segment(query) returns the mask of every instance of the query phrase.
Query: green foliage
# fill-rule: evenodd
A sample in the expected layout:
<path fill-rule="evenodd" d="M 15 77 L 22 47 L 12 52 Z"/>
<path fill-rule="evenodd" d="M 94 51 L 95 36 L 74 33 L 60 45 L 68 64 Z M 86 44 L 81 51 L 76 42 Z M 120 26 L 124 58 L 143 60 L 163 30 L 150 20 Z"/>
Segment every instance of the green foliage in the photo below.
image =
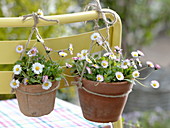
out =
<path fill-rule="evenodd" d="M 38 84 L 42 84 L 43 75 L 44 76 L 48 76 L 48 79 L 52 82 L 56 80 L 61 80 L 62 76 L 63 69 L 60 67 L 58 63 L 53 61 L 47 60 L 47 58 L 45 56 L 38 53 L 36 54 L 38 55 L 30 57 L 27 55 L 22 58 L 22 60 L 18 60 L 15 64 L 16 65 L 20 65 L 22 69 L 21 73 L 19 75 L 15 75 L 15 79 L 17 79 L 21 82 L 24 83 L 24 78 L 27 78 L 28 80 L 28 84 L 31 85 Z M 44 65 L 43 72 L 39 74 L 35 74 L 32 69 L 33 64 L 35 64 L 36 63 L 41 63 L 39 64 Z"/>

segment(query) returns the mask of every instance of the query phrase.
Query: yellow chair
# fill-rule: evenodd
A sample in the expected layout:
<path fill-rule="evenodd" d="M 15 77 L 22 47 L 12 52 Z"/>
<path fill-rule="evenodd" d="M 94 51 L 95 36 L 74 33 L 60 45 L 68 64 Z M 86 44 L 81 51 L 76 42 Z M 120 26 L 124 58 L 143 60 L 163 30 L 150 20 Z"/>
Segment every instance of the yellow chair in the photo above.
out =
<path fill-rule="evenodd" d="M 74 53 L 78 53 L 80 50 L 84 49 L 88 49 L 91 42 L 89 37 L 94 32 L 92 31 L 90 32 L 84 33 L 82 34 L 65 37 L 49 39 L 45 39 L 45 42 L 48 47 L 52 47 L 54 49 L 62 49 L 68 47 L 70 43 L 72 43 L 74 47 Z M 11 64 L 15 63 L 15 61 L 19 59 L 19 55 L 15 51 L 15 47 L 20 44 L 25 45 L 26 40 L 16 40 L 14 41 L 0 41 L 0 64 Z M 86 12 L 81 12 L 77 13 L 60 15 L 50 16 L 44 16 L 44 18 L 49 19 L 58 19 L 60 22 L 60 24 L 66 24 L 71 23 L 80 22 L 97 19 L 99 14 L 95 11 L 88 11 Z M 109 9 L 102 9 L 102 11 L 110 11 L 115 14 L 117 20 L 115 24 L 109 27 L 110 39 L 110 45 L 112 49 L 116 46 L 121 46 L 122 27 L 121 20 L 118 14 L 115 12 Z M 5 27 L 32 27 L 34 23 L 33 19 L 24 22 L 22 21 L 22 17 L 9 17 L 5 18 L 0 18 L 0 28 Z M 9 94 L 11 91 L 9 84 L 12 78 L 12 71 L 0 71 L 0 94 Z M 48 22 L 40 19 L 39 24 L 38 22 L 37 26 L 43 26 L 56 25 L 56 23 L 52 22 Z M 120 117 L 120 120 L 114 123 L 114 128 L 123 128 L 122 124 L 122 120 Z M 114 20 L 115 16 L 114 18 L 109 12 L 107 15 L 106 13 L 106 17 L 112 20 Z M 106 34 L 106 28 L 102 28 L 104 29 L 100 29 L 101 33 Z M 34 44 L 37 40 L 31 40 L 30 45 L 30 46 Z M 97 51 L 100 51 L 101 49 L 102 48 L 98 47 L 94 49 Z M 37 47 L 43 51 L 41 47 L 43 46 L 39 45 Z M 51 57 L 53 58 L 57 58 L 55 55 Z M 61 85 L 62 88 L 65 85 Z"/>

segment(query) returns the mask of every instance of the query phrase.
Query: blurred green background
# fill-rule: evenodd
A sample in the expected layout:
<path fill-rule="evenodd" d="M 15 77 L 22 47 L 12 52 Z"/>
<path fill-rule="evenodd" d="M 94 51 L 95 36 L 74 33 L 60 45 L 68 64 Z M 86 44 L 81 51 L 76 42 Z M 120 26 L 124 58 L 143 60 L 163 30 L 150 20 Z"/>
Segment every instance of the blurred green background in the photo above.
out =
<path fill-rule="evenodd" d="M 122 20 L 123 29 L 122 46 L 126 54 L 133 50 L 147 48 L 153 44 L 157 38 L 162 37 L 169 37 L 170 33 L 170 0 L 103 0 L 101 3 L 103 7 L 112 9 L 116 11 L 120 16 Z M 95 2 L 91 0 L 29 0 L 0 0 L 0 17 L 16 17 L 28 14 L 35 12 L 39 9 L 43 9 L 44 15 L 56 15 L 68 13 L 72 13 L 82 11 L 85 6 L 90 2 Z M 135 123 L 134 120 L 130 121 L 132 118 L 128 117 L 128 112 L 133 112 L 137 109 L 134 110 L 126 108 L 127 115 L 125 114 L 126 119 L 128 119 L 127 122 L 134 123 L 136 127 L 140 124 L 141 127 L 148 128 L 168 128 L 170 120 L 169 117 L 164 118 L 167 114 L 170 109 L 170 104 L 168 100 L 167 102 L 168 104 L 165 111 L 161 109 L 161 113 L 158 112 L 151 108 L 154 112 L 149 111 L 143 113 L 139 115 L 141 116 L 131 114 L 137 119 Z M 86 26 L 84 23 L 76 23 L 65 25 L 57 25 L 53 26 L 39 27 L 39 30 L 43 38 L 49 38 L 65 36 L 89 31 L 93 29 L 93 23 L 89 22 Z M 30 28 L 0 28 L 0 40 L 23 40 L 27 39 L 30 32 Z M 58 90 L 57 97 L 66 100 L 70 102 L 77 103 L 76 90 L 74 86 L 69 88 L 63 89 Z M 8 99 L 16 97 L 13 95 L 0 95 L 0 100 Z M 9 65 L 0 65 L 0 70 L 10 70 L 13 68 Z M 129 100 L 128 104 L 135 105 L 135 103 Z M 145 107 L 142 111 L 147 111 L 146 104 Z M 134 96 L 137 97 L 141 97 L 140 95 Z M 156 116 L 149 117 L 154 114 Z M 162 68 L 166 70 L 165 67 Z M 162 95 L 165 93 L 161 93 Z M 148 98 L 146 97 L 144 100 Z M 148 121 L 152 119 L 152 121 Z M 160 118 L 153 118 L 158 117 Z"/>

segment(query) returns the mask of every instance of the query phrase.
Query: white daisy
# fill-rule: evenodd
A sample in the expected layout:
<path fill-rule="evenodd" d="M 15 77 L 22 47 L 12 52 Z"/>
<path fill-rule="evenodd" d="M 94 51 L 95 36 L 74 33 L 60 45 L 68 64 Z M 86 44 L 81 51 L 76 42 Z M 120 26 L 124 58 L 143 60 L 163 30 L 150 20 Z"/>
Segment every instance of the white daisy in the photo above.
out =
<path fill-rule="evenodd" d="M 117 58 L 114 54 L 110 54 L 109 57 L 109 58 L 113 60 L 113 59 L 116 60 Z"/>
<path fill-rule="evenodd" d="M 103 53 L 105 54 L 102 56 L 107 57 L 112 53 L 108 52 L 107 53 Z"/>
<path fill-rule="evenodd" d="M 95 41 L 96 40 L 99 38 L 101 38 L 99 33 L 93 33 L 91 36 L 91 40 Z"/>
<path fill-rule="evenodd" d="M 71 68 L 73 66 L 67 63 L 65 63 L 65 64 L 67 68 Z"/>
<path fill-rule="evenodd" d="M 38 35 L 36 35 L 37 41 L 43 43 L 44 43 L 44 40 Z"/>
<path fill-rule="evenodd" d="M 108 62 L 104 60 L 101 62 L 101 64 L 103 68 L 107 68 L 108 66 Z"/>
<path fill-rule="evenodd" d="M 88 50 L 85 49 L 81 51 L 82 59 L 81 57 L 82 60 L 86 59 L 87 53 L 88 55 Z"/>
<path fill-rule="evenodd" d="M 29 50 L 27 54 L 29 57 L 36 56 L 36 55 L 38 52 L 38 51 L 36 47 L 33 47 L 33 48 Z"/>
<path fill-rule="evenodd" d="M 40 9 L 38 9 L 37 14 L 43 16 L 44 15 L 42 10 Z"/>
<path fill-rule="evenodd" d="M 92 63 L 92 62 L 86 55 L 86 60 L 88 63 Z"/>
<path fill-rule="evenodd" d="M 88 67 L 86 67 L 86 71 L 87 69 L 88 74 L 92 74 L 92 72 L 90 68 Z"/>
<path fill-rule="evenodd" d="M 22 69 L 20 65 L 15 65 L 13 68 L 13 70 L 14 74 L 19 75 L 21 73 Z"/>
<path fill-rule="evenodd" d="M 153 88 L 159 88 L 160 85 L 158 81 L 154 80 L 152 80 L 150 84 Z"/>
<path fill-rule="evenodd" d="M 154 68 L 154 64 L 150 61 L 146 61 L 146 63 L 148 66 L 149 67 Z"/>
<path fill-rule="evenodd" d="M 22 53 L 24 49 L 23 46 L 24 45 L 20 45 L 16 46 L 16 52 L 18 53 Z"/>
<path fill-rule="evenodd" d="M 35 74 L 39 74 L 43 72 L 44 65 L 41 64 L 37 62 L 38 63 L 34 63 L 32 66 L 32 70 L 33 70 Z"/>
<path fill-rule="evenodd" d="M 104 43 L 101 37 L 99 36 L 96 41 L 97 41 L 97 44 L 101 45 L 105 44 Z"/>
<path fill-rule="evenodd" d="M 142 63 L 139 59 L 138 57 L 136 60 L 138 65 L 141 67 L 142 67 Z"/>
<path fill-rule="evenodd" d="M 122 62 L 121 66 L 123 69 L 127 69 L 130 64 L 130 60 L 127 59 Z"/>
<path fill-rule="evenodd" d="M 138 52 L 132 51 L 134 52 L 131 52 L 132 57 L 137 58 L 138 56 Z"/>
<path fill-rule="evenodd" d="M 91 65 L 97 69 L 100 67 L 96 64 Z"/>
<path fill-rule="evenodd" d="M 14 89 L 19 87 L 20 82 L 17 80 L 13 79 L 10 83 L 11 88 L 15 88 Z"/>
<path fill-rule="evenodd" d="M 46 81 L 42 84 L 42 88 L 46 90 L 48 90 L 52 85 L 53 84 L 49 81 Z"/>
<path fill-rule="evenodd" d="M 59 54 L 59 56 L 63 57 L 67 56 L 67 53 L 62 51 L 61 51 L 57 53 Z"/>
<path fill-rule="evenodd" d="M 28 78 L 24 78 L 23 82 L 25 86 L 26 85 L 27 85 L 29 81 Z"/>
<path fill-rule="evenodd" d="M 68 49 L 71 55 L 73 55 L 73 48 L 72 44 L 70 44 Z"/>
<path fill-rule="evenodd" d="M 115 74 L 117 79 L 119 80 L 123 80 L 124 78 L 124 74 L 123 76 L 122 72 L 116 72 Z"/>
<path fill-rule="evenodd" d="M 143 57 L 144 55 L 144 53 L 139 50 L 137 50 L 138 55 Z"/>
<path fill-rule="evenodd" d="M 96 78 L 98 82 L 100 82 L 104 81 L 104 77 L 101 75 L 97 75 Z"/>
<path fill-rule="evenodd" d="M 140 74 L 137 70 L 132 73 L 133 78 L 137 78 L 141 75 Z"/>

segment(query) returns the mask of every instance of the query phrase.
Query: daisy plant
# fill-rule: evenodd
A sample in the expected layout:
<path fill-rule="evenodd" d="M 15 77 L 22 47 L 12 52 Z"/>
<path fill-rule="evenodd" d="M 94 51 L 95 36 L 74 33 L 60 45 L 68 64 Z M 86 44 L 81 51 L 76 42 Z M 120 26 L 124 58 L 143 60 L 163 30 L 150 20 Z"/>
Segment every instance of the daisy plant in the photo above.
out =
<path fill-rule="evenodd" d="M 26 86 L 27 85 L 34 85 L 41 84 L 43 89 L 47 90 L 52 86 L 52 82 L 55 81 L 59 81 L 62 79 L 63 79 L 67 82 L 65 78 L 65 74 L 63 72 L 65 67 L 66 68 L 70 68 L 73 66 L 65 62 L 65 65 L 61 65 L 61 59 L 58 61 L 53 61 L 50 56 L 52 54 L 58 54 L 61 58 L 65 57 L 69 54 L 73 55 L 73 47 L 71 43 L 68 48 L 60 50 L 54 50 L 46 46 L 45 47 L 44 40 L 42 39 L 37 38 L 37 43 L 39 42 L 44 44 L 45 51 L 46 53 L 45 55 L 41 54 L 40 54 L 39 50 L 35 47 L 37 45 L 36 44 L 31 48 L 27 48 L 23 57 L 14 64 L 13 71 L 14 75 L 10 85 L 14 89 L 19 87 L 21 83 Z M 16 52 L 22 54 L 24 47 L 23 45 L 20 45 L 16 46 Z"/>
<path fill-rule="evenodd" d="M 113 52 L 111 49 L 108 42 L 104 39 L 100 33 L 93 33 L 90 38 L 91 38 L 93 44 L 91 45 L 93 46 L 97 45 L 102 47 L 104 50 L 104 52 L 100 54 L 91 54 L 88 50 L 84 49 L 79 53 L 77 53 L 77 56 L 73 57 L 73 66 L 72 68 L 74 72 L 75 72 L 77 76 L 81 77 L 83 73 L 83 78 L 94 81 L 103 82 L 109 82 L 107 83 L 115 82 L 128 81 L 134 83 L 136 82 L 143 86 L 147 87 L 139 81 L 145 79 L 151 74 L 150 72 L 145 78 L 141 78 L 140 75 L 141 71 L 146 69 L 150 67 L 153 71 L 158 69 L 161 67 L 157 64 L 155 64 L 150 61 L 147 61 L 144 68 L 142 62 L 140 61 L 143 56 L 144 58 L 144 54 L 142 51 L 138 50 L 131 52 L 131 57 L 129 58 L 125 58 L 122 53 L 122 49 L 120 47 L 116 46 L 115 46 Z M 159 85 L 158 81 L 154 80 L 149 84 L 154 88 L 158 88 L 160 86 Z"/>

